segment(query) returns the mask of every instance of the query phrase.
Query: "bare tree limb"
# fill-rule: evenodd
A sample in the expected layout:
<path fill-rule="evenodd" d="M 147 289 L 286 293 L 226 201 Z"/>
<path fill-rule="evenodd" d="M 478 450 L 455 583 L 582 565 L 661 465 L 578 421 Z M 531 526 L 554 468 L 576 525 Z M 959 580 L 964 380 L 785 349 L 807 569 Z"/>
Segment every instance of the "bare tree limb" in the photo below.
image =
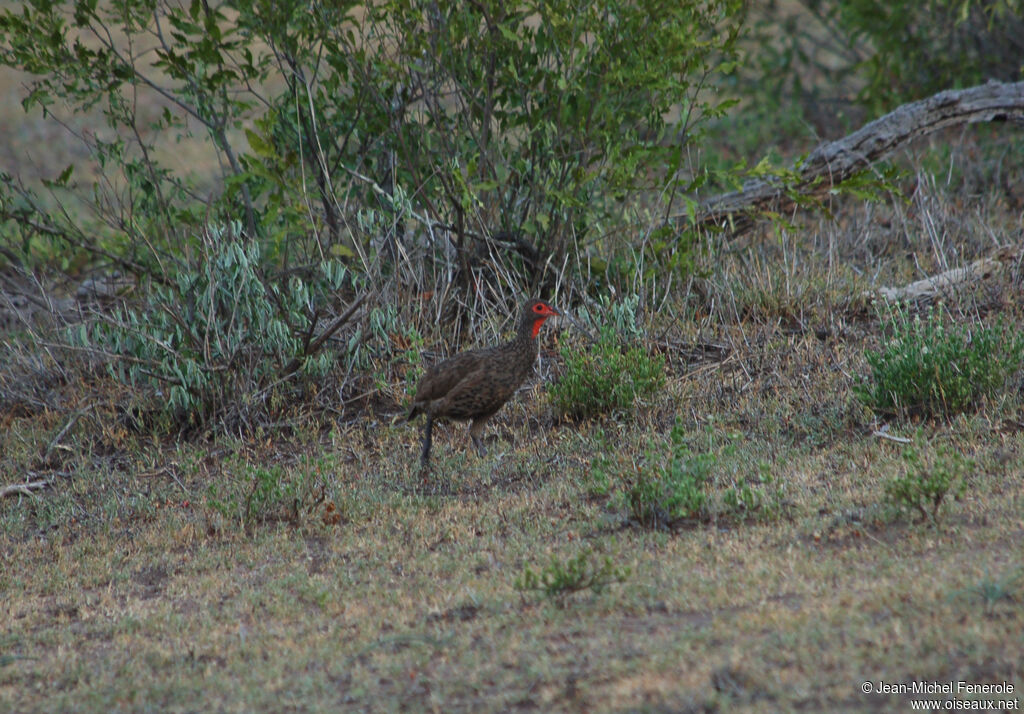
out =
<path fill-rule="evenodd" d="M 735 236 L 752 227 L 761 212 L 788 212 L 797 206 L 798 198 L 818 198 L 859 172 L 886 158 L 911 141 L 949 127 L 972 123 L 999 121 L 1024 121 L 1024 82 L 1006 83 L 991 81 L 986 84 L 965 89 L 944 91 L 926 99 L 906 104 L 841 139 L 821 145 L 794 167 L 796 181 L 770 180 L 754 180 L 746 183 L 742 190 L 713 197 L 699 206 L 694 223 L 700 228 L 722 227 Z M 687 220 L 688 213 L 676 213 L 671 218 L 677 221 Z"/>
<path fill-rule="evenodd" d="M 356 298 L 346 311 L 331 323 L 312 343 L 307 345 L 301 357 L 296 357 L 286 366 L 282 372 L 284 376 L 290 375 L 298 369 L 301 363 L 301 359 L 315 354 L 326 340 L 330 337 L 348 321 L 356 311 L 366 300 L 368 294 L 364 293 Z"/>
<path fill-rule="evenodd" d="M 901 287 L 880 287 L 864 293 L 864 297 L 880 296 L 889 301 L 928 301 L 952 292 L 965 285 L 985 280 L 1002 271 L 1005 266 L 1020 262 L 1024 256 L 1024 245 L 1012 245 L 998 248 L 989 255 L 962 267 L 951 269 L 940 274 L 922 279 Z"/>
<path fill-rule="evenodd" d="M 15 495 L 22 495 L 35 496 L 34 491 L 40 490 L 48 487 L 52 482 L 48 480 L 39 480 L 21 484 L 13 484 L 0 488 L 0 498 Z"/>

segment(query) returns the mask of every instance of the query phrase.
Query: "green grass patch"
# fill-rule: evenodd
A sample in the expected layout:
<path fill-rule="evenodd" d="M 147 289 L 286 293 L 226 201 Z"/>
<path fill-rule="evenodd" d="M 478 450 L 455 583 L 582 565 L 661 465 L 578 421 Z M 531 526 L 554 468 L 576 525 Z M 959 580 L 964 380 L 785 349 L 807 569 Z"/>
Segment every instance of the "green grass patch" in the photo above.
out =
<path fill-rule="evenodd" d="M 780 512 L 782 505 L 782 489 L 772 476 L 770 467 L 766 463 L 753 461 L 738 448 L 739 436 L 731 433 L 723 439 L 716 432 L 716 425 L 709 425 L 700 439 L 707 442 L 705 450 L 695 451 L 689 444 L 689 435 L 678 420 L 666 438 L 649 440 L 642 455 L 635 456 L 626 451 L 616 451 L 609 446 L 602 447 L 603 454 L 595 460 L 594 474 L 588 482 L 588 488 L 593 495 L 612 494 L 634 524 L 651 529 L 674 528 L 686 522 L 704 522 L 720 518 L 728 520 L 759 520 L 772 518 Z M 598 443 L 605 443 L 602 433 Z"/>

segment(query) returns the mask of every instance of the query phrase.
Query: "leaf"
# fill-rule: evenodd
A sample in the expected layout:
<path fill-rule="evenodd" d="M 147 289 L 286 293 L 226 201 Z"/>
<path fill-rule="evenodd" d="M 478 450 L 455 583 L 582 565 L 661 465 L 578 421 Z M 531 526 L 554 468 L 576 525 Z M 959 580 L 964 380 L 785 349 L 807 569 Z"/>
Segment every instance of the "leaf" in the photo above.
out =
<path fill-rule="evenodd" d="M 249 129 L 245 129 L 245 134 L 250 147 L 257 156 L 267 159 L 277 157 L 277 153 L 272 145 L 261 135 Z"/>

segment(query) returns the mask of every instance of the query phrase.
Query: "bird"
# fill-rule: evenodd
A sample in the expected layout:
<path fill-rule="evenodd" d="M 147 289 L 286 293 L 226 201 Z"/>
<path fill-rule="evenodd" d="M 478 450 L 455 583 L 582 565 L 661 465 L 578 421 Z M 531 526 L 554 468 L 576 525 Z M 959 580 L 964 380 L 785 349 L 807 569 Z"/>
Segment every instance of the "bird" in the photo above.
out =
<path fill-rule="evenodd" d="M 545 320 L 562 314 L 544 300 L 532 299 L 521 306 L 516 336 L 505 344 L 462 352 L 430 367 L 420 380 L 406 421 L 411 421 L 422 413 L 426 416 L 420 463 L 425 468 L 429 463 L 433 422 L 440 417 L 459 421 L 471 420 L 469 435 L 480 456 L 487 454 L 480 436 L 486 423 L 512 396 L 531 373 L 538 354 L 538 333 Z"/>

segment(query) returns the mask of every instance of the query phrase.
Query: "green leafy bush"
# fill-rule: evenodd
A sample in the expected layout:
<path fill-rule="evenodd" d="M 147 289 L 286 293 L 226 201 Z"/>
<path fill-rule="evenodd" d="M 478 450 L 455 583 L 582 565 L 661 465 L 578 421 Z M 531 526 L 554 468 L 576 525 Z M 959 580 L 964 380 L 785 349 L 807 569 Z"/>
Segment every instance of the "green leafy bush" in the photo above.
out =
<path fill-rule="evenodd" d="M 562 598 L 573 593 L 588 590 L 599 593 L 612 584 L 626 582 L 630 574 L 629 569 L 614 566 L 610 557 L 606 556 L 601 560 L 595 559 L 591 550 L 586 549 L 563 562 L 556 556 L 552 557 L 551 563 L 538 573 L 528 566 L 524 570 L 523 574 L 515 580 L 514 587 L 521 592 L 538 591 L 547 597 Z"/>
<path fill-rule="evenodd" d="M 627 510 L 631 521 L 644 528 L 658 529 L 675 527 L 686 521 L 706 521 L 718 518 L 741 520 L 770 518 L 781 509 L 782 490 L 775 485 L 768 466 L 760 463 L 756 476 L 744 476 L 749 468 L 739 457 L 733 437 L 722 447 L 716 447 L 711 426 L 708 431 L 708 451 L 695 454 L 686 443 L 686 432 L 677 420 L 667 440 L 651 440 L 642 460 L 631 460 L 621 454 L 607 454 L 596 459 L 591 486 L 602 494 L 617 488 L 618 497 Z"/>
<path fill-rule="evenodd" d="M 727 69 L 742 25 L 743 3 L 733 0 L 666 3 L 644 0 L 580 3 L 575 0 L 451 3 L 417 0 L 320 3 L 311 11 L 307 2 L 163 3 L 129 0 L 112 4 L 73 0 L 59 3 L 32 1 L 0 10 L 0 64 L 30 73 L 25 108 L 44 110 L 56 103 L 101 115 L 106 133 L 82 132 L 89 171 L 69 166 L 47 185 L 61 203 L 76 197 L 105 225 L 101 232 L 82 227 L 72 211 L 55 210 L 12 176 L 0 174 L 0 185 L 19 200 L 0 200 L 0 219 L 13 218 L 34 237 L 118 260 L 147 277 L 162 277 L 166 255 L 177 255 L 185 237 L 207 221 L 242 216 L 246 234 L 291 268 L 330 255 L 378 278 L 411 268 L 421 282 L 458 280 L 467 290 L 476 273 L 468 269 L 489 251 L 477 226 L 491 226 L 495 244 L 489 254 L 535 287 L 577 256 L 574 242 L 594 246 L 636 217 L 623 203 L 688 188 L 698 171 L 686 165 L 690 141 L 708 117 L 724 113 L 710 86 Z M 163 161 L 181 140 L 203 147 L 211 160 L 198 177 L 170 168 Z M 362 222 L 357 217 L 372 210 L 382 219 Z M 153 97 L 166 99 L 154 114 Z"/>
<path fill-rule="evenodd" d="M 996 395 L 1012 374 L 1021 368 L 1024 355 L 1024 336 L 1001 327 L 984 327 L 949 324 L 943 309 L 930 310 L 925 317 L 909 317 L 905 309 L 895 307 L 889 314 L 884 327 L 892 333 L 883 350 L 867 352 L 871 375 L 853 388 L 859 398 L 872 409 L 881 413 L 921 414 L 928 416 L 952 415 L 970 410 L 982 397 Z"/>
<path fill-rule="evenodd" d="M 885 484 L 886 501 L 901 514 L 916 512 L 935 523 L 940 508 L 947 496 L 960 497 L 966 490 L 965 476 L 975 464 L 947 446 L 940 445 L 930 454 L 924 451 L 922 445 L 908 446 L 903 455 L 905 465 L 902 475 L 892 479 Z"/>
<path fill-rule="evenodd" d="M 620 334 L 633 342 L 643 334 L 636 322 L 636 299 L 621 305 L 607 305 L 606 321 L 601 325 L 596 343 L 585 347 L 566 346 L 561 350 L 565 362 L 562 374 L 549 390 L 552 405 L 558 416 L 583 419 L 614 411 L 626 411 L 632 409 L 636 401 L 656 393 L 664 384 L 664 357 L 659 354 L 650 354 L 638 344 L 625 348 Z"/>
<path fill-rule="evenodd" d="M 655 394 L 664 384 L 664 358 L 660 355 L 650 355 L 638 345 L 623 351 L 619 338 L 611 329 L 605 328 L 601 332 L 597 343 L 584 349 L 564 348 L 562 354 L 565 361 L 564 372 L 550 390 L 551 402 L 557 414 L 577 419 L 585 419 L 616 410 L 622 411 L 632 409 L 636 400 Z"/>
<path fill-rule="evenodd" d="M 294 275 L 280 285 L 264 279 L 260 243 L 238 240 L 236 224 L 233 230 L 216 230 L 205 234 L 198 260 L 175 273 L 170 284 L 154 286 L 141 306 L 124 305 L 112 315 L 100 314 L 93 323 L 80 325 L 71 335 L 80 345 L 100 350 L 109 357 L 108 368 L 113 377 L 128 385 L 153 388 L 164 412 L 180 427 L 199 426 L 215 418 L 231 422 L 248 422 L 253 416 L 270 412 L 275 391 L 294 376 L 313 378 L 324 375 L 334 363 L 332 352 L 312 350 L 313 323 L 319 315 L 313 304 L 323 301 L 328 291 L 339 290 L 347 273 L 341 264 L 329 261 L 321 264 L 318 275 L 308 281 Z M 356 357 L 361 342 L 356 335 L 349 347 L 349 357 Z"/>
<path fill-rule="evenodd" d="M 216 481 L 207 488 L 206 504 L 212 513 L 221 518 L 223 522 L 219 527 L 239 527 L 247 531 L 266 523 L 274 521 L 286 521 L 297 525 L 318 501 L 324 499 L 323 484 L 305 467 L 286 468 L 278 464 L 263 466 L 246 462 L 230 464 Z"/>

